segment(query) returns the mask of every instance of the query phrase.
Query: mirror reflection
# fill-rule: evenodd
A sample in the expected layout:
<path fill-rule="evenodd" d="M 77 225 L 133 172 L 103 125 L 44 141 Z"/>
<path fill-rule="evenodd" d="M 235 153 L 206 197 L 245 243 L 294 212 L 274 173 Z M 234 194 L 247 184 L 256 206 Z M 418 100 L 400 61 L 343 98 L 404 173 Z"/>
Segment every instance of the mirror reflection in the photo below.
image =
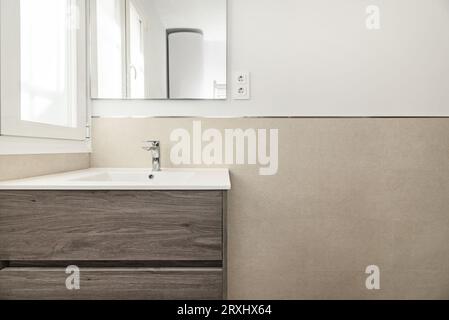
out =
<path fill-rule="evenodd" d="M 226 99 L 226 0 L 91 0 L 91 16 L 90 20 L 91 36 L 91 94 L 93 99 Z"/>

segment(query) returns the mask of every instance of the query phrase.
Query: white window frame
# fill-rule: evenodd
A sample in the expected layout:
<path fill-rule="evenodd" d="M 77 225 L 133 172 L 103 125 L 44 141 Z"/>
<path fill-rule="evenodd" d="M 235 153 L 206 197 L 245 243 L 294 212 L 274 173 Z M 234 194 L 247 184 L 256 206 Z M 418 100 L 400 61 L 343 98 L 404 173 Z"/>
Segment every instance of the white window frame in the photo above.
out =
<path fill-rule="evenodd" d="M 79 8 L 79 15 L 80 19 L 78 36 L 77 97 L 77 128 L 72 128 L 33 122 L 24 121 L 20 119 L 20 93 L 21 88 L 20 77 L 20 0 L 0 0 L 0 139 L 0 155 L 17 154 L 73 153 L 87 153 L 91 152 L 90 130 L 91 106 L 88 95 L 87 32 L 87 24 L 88 8 L 85 0 L 76 0 Z"/>
<path fill-rule="evenodd" d="M 144 15 L 141 13 L 145 11 L 141 8 L 141 3 L 135 0 L 125 0 L 125 32 L 126 36 L 125 43 L 126 57 L 125 55 L 126 73 L 126 97 L 131 99 L 133 94 L 132 89 L 132 83 L 133 73 L 138 71 L 132 70 L 135 68 L 131 62 L 132 59 L 131 54 L 131 4 L 139 15 L 142 20 L 142 31 L 144 32 L 147 27 L 147 21 L 143 20 Z M 144 35 L 142 32 L 141 37 L 141 43 L 144 45 L 143 49 L 145 53 L 145 45 Z M 143 94 L 148 94 L 148 91 Z M 145 70 L 144 73 L 145 76 Z"/>

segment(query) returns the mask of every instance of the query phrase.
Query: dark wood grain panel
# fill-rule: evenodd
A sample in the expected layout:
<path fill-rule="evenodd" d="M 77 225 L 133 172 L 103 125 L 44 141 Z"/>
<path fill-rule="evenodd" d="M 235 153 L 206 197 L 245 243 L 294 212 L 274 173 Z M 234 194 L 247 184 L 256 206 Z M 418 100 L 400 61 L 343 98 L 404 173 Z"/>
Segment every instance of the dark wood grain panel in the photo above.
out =
<path fill-rule="evenodd" d="M 7 300 L 78 300 L 127 300 L 175 300 L 179 299 L 186 300 L 202 300 L 207 299 L 218 300 L 222 299 L 222 269 L 122 269 L 80 269 L 80 290 L 68 290 L 65 285 L 66 278 L 65 269 L 35 268 L 7 268 L 0 271 L 0 299 Z"/>
<path fill-rule="evenodd" d="M 228 218 L 227 213 L 228 192 L 227 191 L 223 191 L 222 197 L 223 203 L 222 201 L 223 211 L 222 213 L 223 217 L 223 236 L 222 234 L 223 240 L 223 275 L 223 297 L 224 299 L 228 299 L 228 252 L 227 248 L 228 244 L 227 222 Z"/>
<path fill-rule="evenodd" d="M 95 260 L 73 261 L 58 261 L 54 260 L 52 261 L 9 261 L 3 265 L 4 267 L 19 268 L 38 268 L 42 267 L 51 268 L 65 268 L 70 265 L 75 265 L 81 268 L 149 268 L 223 268 L 223 261 L 219 260 L 185 260 L 181 261 L 169 260 L 159 261 L 153 260 L 145 261 L 147 260 L 131 261 L 121 260 L 109 261 L 103 260 L 99 261 Z"/>
<path fill-rule="evenodd" d="M 0 260 L 32 261 L 73 260 L 158 260 L 222 260 L 222 192 L 218 191 L 0 191 Z"/>

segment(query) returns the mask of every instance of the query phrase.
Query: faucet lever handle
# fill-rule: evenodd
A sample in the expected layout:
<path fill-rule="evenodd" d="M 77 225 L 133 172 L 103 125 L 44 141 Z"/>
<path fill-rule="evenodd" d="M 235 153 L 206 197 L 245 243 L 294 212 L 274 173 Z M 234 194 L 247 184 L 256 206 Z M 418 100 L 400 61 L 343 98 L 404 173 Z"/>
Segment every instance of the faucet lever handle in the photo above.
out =
<path fill-rule="evenodd" d="M 160 145 L 160 141 L 154 140 L 151 140 L 147 141 L 143 141 L 143 144 L 146 145 L 150 145 L 152 147 L 159 147 Z"/>
<path fill-rule="evenodd" d="M 152 159 L 152 163 L 153 171 L 159 171 L 161 170 L 160 165 L 161 165 L 160 160 L 161 154 L 160 145 L 160 141 L 155 140 L 153 141 L 144 141 L 144 146 L 142 146 L 143 149 L 147 151 L 151 152 Z"/>

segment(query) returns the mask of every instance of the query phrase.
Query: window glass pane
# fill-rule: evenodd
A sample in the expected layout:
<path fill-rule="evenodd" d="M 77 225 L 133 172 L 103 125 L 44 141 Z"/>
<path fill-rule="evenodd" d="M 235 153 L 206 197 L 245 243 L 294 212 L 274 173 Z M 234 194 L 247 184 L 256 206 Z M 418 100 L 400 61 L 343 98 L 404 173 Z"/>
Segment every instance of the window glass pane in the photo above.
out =
<path fill-rule="evenodd" d="M 123 30 L 124 22 L 122 18 L 123 12 L 122 1 L 118 0 L 97 0 L 96 5 L 97 51 L 97 58 L 98 98 L 122 98 L 123 92 L 123 73 L 124 61 L 122 45 Z"/>
<path fill-rule="evenodd" d="M 145 99 L 145 79 L 144 44 L 144 20 L 131 0 L 129 3 L 129 46 L 130 72 L 130 92 L 129 94 L 131 98 L 140 99 Z"/>
<path fill-rule="evenodd" d="M 74 0 L 20 0 L 21 28 L 21 120 L 68 127 L 76 127 L 77 81 L 77 60 L 76 29 L 73 20 L 77 12 Z"/>

